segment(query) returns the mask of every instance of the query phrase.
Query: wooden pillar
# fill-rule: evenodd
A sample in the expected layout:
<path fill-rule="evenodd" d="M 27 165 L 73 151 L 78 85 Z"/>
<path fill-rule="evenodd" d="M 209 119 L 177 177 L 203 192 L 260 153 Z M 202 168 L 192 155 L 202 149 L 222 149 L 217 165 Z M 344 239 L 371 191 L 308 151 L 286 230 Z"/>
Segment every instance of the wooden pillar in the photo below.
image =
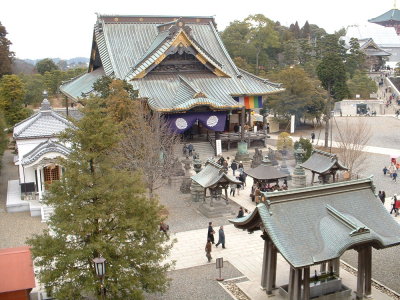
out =
<path fill-rule="evenodd" d="M 364 293 L 366 297 L 370 297 L 371 296 L 372 274 L 372 248 L 371 246 L 367 246 L 364 250 L 365 251 L 364 256 L 364 264 L 365 264 L 364 269 L 365 275 L 364 273 L 365 278 Z"/>
<path fill-rule="evenodd" d="M 261 236 L 264 241 L 264 249 L 262 267 L 261 283 L 261 287 L 264 291 L 267 287 L 267 282 L 268 264 L 269 238 L 267 234 L 265 233 L 264 232 Z"/>
<path fill-rule="evenodd" d="M 310 267 L 306 267 L 304 268 L 303 281 L 303 295 L 302 299 L 305 300 L 309 300 L 310 298 Z"/>
<path fill-rule="evenodd" d="M 296 268 L 295 271 L 294 287 L 293 292 L 294 290 L 293 299 L 296 300 L 301 300 L 301 292 L 302 274 L 302 268 Z"/>
<path fill-rule="evenodd" d="M 268 247 L 268 253 L 267 260 L 268 258 L 267 267 L 266 280 L 267 284 L 266 287 L 266 291 L 268 295 L 272 294 L 273 282 L 273 244 L 271 240 L 269 240 Z"/>
<path fill-rule="evenodd" d="M 340 274 L 340 258 L 335 259 L 333 261 L 334 272 L 339 278 Z"/>
<path fill-rule="evenodd" d="M 244 139 L 244 133 L 245 117 L 245 107 L 243 106 L 241 110 L 241 123 L 240 121 L 241 125 L 241 140 L 243 143 Z"/>
<path fill-rule="evenodd" d="M 358 265 L 357 278 L 357 282 L 356 299 L 363 299 L 364 293 L 365 272 L 365 268 L 364 270 L 365 265 L 364 261 L 365 255 L 364 256 L 365 251 L 364 248 L 362 248 L 356 251 L 358 251 Z"/>
<path fill-rule="evenodd" d="M 327 273 L 331 273 L 331 272 L 333 273 L 334 272 L 333 265 L 333 260 L 329 260 L 327 264 Z"/>
<path fill-rule="evenodd" d="M 312 186 L 314 182 L 315 172 L 312 172 L 311 184 Z"/>
<path fill-rule="evenodd" d="M 288 290 L 288 298 L 289 300 L 293 300 L 294 290 L 294 285 L 295 271 L 293 267 L 290 267 L 289 279 Z"/>
<path fill-rule="evenodd" d="M 65 96 L 65 99 L 66 113 L 67 118 L 69 115 L 69 107 L 68 98 L 69 97 Z"/>
<path fill-rule="evenodd" d="M 273 289 L 276 288 L 276 283 L 277 265 L 277 254 L 278 252 L 276 247 L 274 246 L 276 245 L 272 245 L 272 276 L 273 274 L 272 281 L 272 287 Z"/>
<path fill-rule="evenodd" d="M 228 201 L 228 199 L 227 186 L 226 188 L 225 186 L 225 190 L 226 204 L 230 203 Z"/>
<path fill-rule="evenodd" d="M 326 273 L 326 262 L 324 262 L 320 264 L 320 272 L 322 273 Z"/>

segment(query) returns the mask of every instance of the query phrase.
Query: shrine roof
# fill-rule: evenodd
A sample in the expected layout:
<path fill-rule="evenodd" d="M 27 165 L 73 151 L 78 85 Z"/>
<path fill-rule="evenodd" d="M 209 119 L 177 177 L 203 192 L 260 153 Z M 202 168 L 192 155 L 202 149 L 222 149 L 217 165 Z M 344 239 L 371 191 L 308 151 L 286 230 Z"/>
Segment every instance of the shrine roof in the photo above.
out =
<path fill-rule="evenodd" d="M 400 226 L 390 215 L 375 194 L 375 188 L 371 178 L 356 180 L 278 192 L 264 193 L 267 198 L 266 202 L 258 204 L 255 210 L 249 215 L 241 218 L 230 220 L 237 228 L 252 231 L 262 229 L 266 232 L 282 255 L 292 266 L 297 268 L 316 264 L 340 257 L 346 250 L 355 248 L 360 244 L 369 244 L 378 249 L 394 246 L 400 244 Z"/>
<path fill-rule="evenodd" d="M 141 16 L 99 15 L 94 28 L 91 62 L 89 67 L 90 73 L 77 78 L 61 86 L 60 90 L 66 95 L 74 100 L 91 92 L 93 83 L 103 75 L 111 76 L 120 79 L 127 80 L 139 94 L 140 98 L 147 99 L 151 108 L 160 111 L 183 111 L 199 105 L 208 105 L 215 109 L 236 109 L 244 106 L 234 100 L 232 96 L 259 96 L 284 91 L 280 85 L 258 77 L 236 67 L 228 53 L 220 37 L 213 17 L 149 16 Z M 200 69 L 185 69 L 173 68 L 169 69 L 170 65 L 163 65 L 166 59 L 177 53 L 181 54 L 183 48 Z M 198 92 L 191 94 L 186 92 L 182 94 L 182 77 Z M 204 94 L 200 102 L 197 94 Z M 159 66 L 168 68 L 161 71 Z M 174 62 L 168 62 L 174 67 Z"/>
<path fill-rule="evenodd" d="M 212 160 L 208 160 L 205 164 L 205 167 L 197 174 L 191 177 L 192 180 L 196 182 L 200 185 L 205 188 L 213 187 L 221 182 L 226 183 L 232 183 L 241 184 L 241 182 L 234 177 L 225 173 L 222 166 Z"/>
<path fill-rule="evenodd" d="M 325 173 L 332 169 L 341 170 L 348 170 L 348 168 L 341 163 L 338 159 L 337 155 L 314 149 L 309 159 L 305 162 L 300 165 L 304 168 L 310 170 L 319 174 Z"/>
<path fill-rule="evenodd" d="M 368 22 L 381 24 L 393 22 L 400 22 L 400 10 L 394 8 L 375 18 L 371 19 L 368 20 Z"/>
<path fill-rule="evenodd" d="M 42 156 L 48 153 L 57 153 L 66 156 L 70 153 L 70 149 L 68 148 L 64 145 L 55 141 L 53 141 L 50 139 L 38 145 L 33 149 L 30 152 L 26 153 L 19 163 L 20 164 L 26 166 L 26 165 L 30 165 L 35 162 L 39 160 Z"/>
<path fill-rule="evenodd" d="M 67 82 L 63 83 L 60 87 L 60 91 L 64 94 L 71 98 L 76 100 L 80 98 L 84 97 L 92 92 L 93 92 L 93 84 L 100 78 L 105 75 L 104 71 L 105 70 L 101 67 L 92 72 L 83 74 Z"/>
<path fill-rule="evenodd" d="M 384 50 L 377 45 L 372 38 L 368 38 L 370 39 L 360 40 L 359 39 L 360 49 L 360 50 L 364 52 L 366 55 L 371 56 L 389 56 L 392 54 Z"/>
<path fill-rule="evenodd" d="M 254 168 L 250 169 L 244 171 L 247 175 L 255 179 L 262 180 L 268 180 L 279 179 L 288 177 L 288 175 L 276 169 L 276 167 L 267 165 L 266 165 L 262 163 L 260 165 Z"/>
<path fill-rule="evenodd" d="M 14 139 L 23 139 L 40 138 L 53 137 L 59 135 L 63 131 L 74 126 L 67 118 L 56 112 L 51 108 L 49 101 L 46 98 L 42 103 L 41 107 L 39 111 L 28 118 L 18 123 L 14 126 L 13 135 Z"/>

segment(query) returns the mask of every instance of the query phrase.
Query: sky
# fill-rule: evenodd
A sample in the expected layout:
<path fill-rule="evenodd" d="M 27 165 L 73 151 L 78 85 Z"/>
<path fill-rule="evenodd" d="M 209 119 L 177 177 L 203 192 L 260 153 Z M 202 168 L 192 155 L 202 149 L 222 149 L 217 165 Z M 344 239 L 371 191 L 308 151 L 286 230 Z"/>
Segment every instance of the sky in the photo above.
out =
<path fill-rule="evenodd" d="M 17 57 L 23 59 L 40 59 L 48 57 L 58 57 L 64 59 L 76 57 L 89 57 L 92 42 L 93 26 L 96 21 L 96 13 L 104 14 L 149 15 L 206 16 L 214 16 L 220 32 L 234 20 L 242 20 L 250 14 L 262 14 L 274 21 L 278 21 L 283 25 L 288 26 L 295 21 L 299 22 L 300 28 L 308 20 L 310 24 L 315 24 L 331 33 L 349 25 L 366 23 L 368 19 L 376 17 L 393 8 L 395 4 L 393 0 L 302 0 L 248 0 L 242 1 L 226 0 L 174 1 L 156 0 L 71 0 L 66 1 L 54 0 L 15 0 L 3 2 L 0 7 L 0 21 L 6 28 L 8 32 L 7 38 L 13 43 L 11 50 L 15 52 Z"/>

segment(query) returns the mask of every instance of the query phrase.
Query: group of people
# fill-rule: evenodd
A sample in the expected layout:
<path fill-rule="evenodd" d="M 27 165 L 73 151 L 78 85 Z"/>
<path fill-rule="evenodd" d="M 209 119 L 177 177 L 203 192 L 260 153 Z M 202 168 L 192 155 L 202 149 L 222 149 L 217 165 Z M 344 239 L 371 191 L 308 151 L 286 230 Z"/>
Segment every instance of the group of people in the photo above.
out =
<path fill-rule="evenodd" d="M 217 248 L 221 243 L 223 249 L 225 249 L 225 235 L 223 227 L 221 225 L 218 231 L 218 241 L 216 245 L 215 243 L 214 236 L 215 232 L 211 222 L 209 222 L 208 230 L 207 235 L 207 242 L 205 248 L 206 256 L 208 260 L 210 263 L 212 258 L 211 254 L 212 250 L 212 243 L 213 245 L 214 243 Z"/>
<path fill-rule="evenodd" d="M 257 203 L 257 204 L 264 201 L 265 200 L 263 194 L 260 192 L 272 192 L 286 190 L 288 189 L 288 186 L 287 179 L 284 179 L 283 183 L 280 186 L 278 181 L 275 184 L 259 182 L 255 182 L 252 187 L 250 196 L 252 201 Z"/>
<path fill-rule="evenodd" d="M 385 166 L 382 171 L 383 171 L 383 174 L 386 175 L 388 174 L 392 179 L 395 182 L 397 182 L 397 175 L 398 177 L 397 171 L 400 167 L 400 164 L 398 163 L 391 162 L 391 163 L 388 169 L 386 166 Z"/>
<path fill-rule="evenodd" d="M 207 242 L 205 248 L 206 255 L 208 262 L 211 262 L 212 258 L 211 254 L 212 250 L 212 244 L 214 244 L 217 249 L 219 245 L 222 245 L 222 249 L 226 249 L 225 244 L 225 234 L 223 226 L 220 226 L 219 230 L 218 231 L 218 242 L 215 244 L 214 234 L 215 235 L 216 234 L 214 230 L 212 222 L 209 222 L 209 224 L 207 234 Z M 247 209 L 243 209 L 243 207 L 240 207 L 238 213 L 237 218 L 240 218 L 245 216 L 245 214 L 249 214 L 249 212 Z"/>
<path fill-rule="evenodd" d="M 194 147 L 190 142 L 188 145 L 185 143 L 182 150 L 183 154 L 183 156 L 192 156 L 194 151 Z"/>

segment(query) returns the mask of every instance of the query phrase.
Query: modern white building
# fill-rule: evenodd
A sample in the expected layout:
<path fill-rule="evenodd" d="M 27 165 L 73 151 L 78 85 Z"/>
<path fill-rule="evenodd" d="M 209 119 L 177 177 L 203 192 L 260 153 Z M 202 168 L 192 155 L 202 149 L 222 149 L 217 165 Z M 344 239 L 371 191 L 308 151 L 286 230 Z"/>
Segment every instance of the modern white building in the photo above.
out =
<path fill-rule="evenodd" d="M 52 109 L 48 100 L 44 98 L 40 110 L 28 118 L 15 125 L 13 133 L 13 137 L 16 142 L 17 155 L 14 159 L 15 165 L 18 166 L 19 176 L 19 180 L 13 180 L 8 183 L 7 212 L 26 211 L 30 211 L 32 216 L 44 215 L 43 209 L 41 201 L 46 190 L 52 182 L 61 178 L 63 169 L 59 162 L 58 158 L 66 158 L 70 151 L 67 146 L 59 142 L 58 137 L 61 132 L 68 128 L 72 128 L 73 124 L 66 117 Z"/>

